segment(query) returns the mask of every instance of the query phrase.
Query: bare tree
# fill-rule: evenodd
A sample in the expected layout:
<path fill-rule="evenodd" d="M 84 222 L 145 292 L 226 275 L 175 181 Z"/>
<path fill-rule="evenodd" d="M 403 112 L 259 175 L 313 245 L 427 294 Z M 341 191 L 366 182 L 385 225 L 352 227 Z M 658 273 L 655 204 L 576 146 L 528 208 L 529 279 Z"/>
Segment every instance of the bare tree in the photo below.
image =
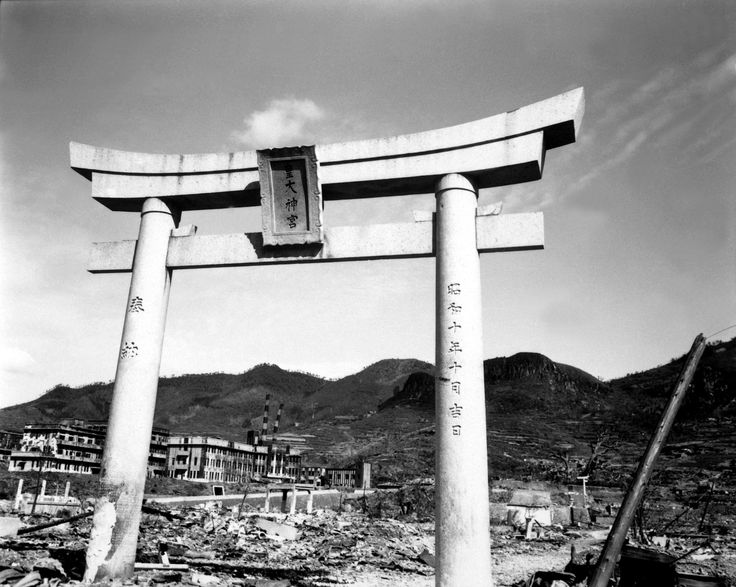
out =
<path fill-rule="evenodd" d="M 598 433 L 595 439 L 589 442 L 591 454 L 583 469 L 582 476 L 590 476 L 600 464 L 604 456 L 615 447 L 617 443 L 608 430 L 604 429 Z"/>
<path fill-rule="evenodd" d="M 570 452 L 575 446 L 571 444 L 560 444 L 555 447 L 557 449 L 549 454 L 556 460 L 560 461 L 564 468 L 564 483 L 571 483 L 573 475 L 573 461 Z"/>

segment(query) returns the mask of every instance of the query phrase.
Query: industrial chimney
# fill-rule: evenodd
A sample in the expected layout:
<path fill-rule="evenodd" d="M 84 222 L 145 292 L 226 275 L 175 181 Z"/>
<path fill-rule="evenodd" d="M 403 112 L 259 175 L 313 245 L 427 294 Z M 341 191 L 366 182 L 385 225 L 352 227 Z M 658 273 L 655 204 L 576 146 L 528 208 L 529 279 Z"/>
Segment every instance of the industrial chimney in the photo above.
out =
<path fill-rule="evenodd" d="M 265 403 L 263 419 L 262 428 L 260 443 L 262 444 L 267 434 L 268 430 L 269 406 L 270 394 L 267 394 Z"/>
<path fill-rule="evenodd" d="M 273 430 L 273 432 L 274 438 L 277 433 L 280 425 L 280 422 L 282 411 L 284 404 L 280 402 L 279 406 L 275 423 Z"/>

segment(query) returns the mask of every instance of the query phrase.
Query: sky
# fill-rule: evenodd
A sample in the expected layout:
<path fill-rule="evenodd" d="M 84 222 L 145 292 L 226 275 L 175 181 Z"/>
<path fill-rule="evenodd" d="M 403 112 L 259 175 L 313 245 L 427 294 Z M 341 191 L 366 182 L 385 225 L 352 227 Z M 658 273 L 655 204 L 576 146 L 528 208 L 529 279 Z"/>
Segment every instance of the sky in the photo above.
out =
<path fill-rule="evenodd" d="M 125 150 L 160 153 L 221 152 L 381 137 L 446 127 L 507 111 L 583 86 L 586 93 L 586 110 L 578 143 L 548 152 L 541 181 L 480 191 L 479 205 L 504 202 L 504 213 L 543 211 L 545 218 L 545 250 L 481 255 L 484 349 L 487 359 L 531 350 L 607 379 L 654 367 L 686 352 L 699 332 L 708 336 L 736 323 L 736 3 L 728 0 L 567 1 L 261 1 L 2 1 L 0 12 L 0 407 L 30 401 L 58 384 L 75 386 L 114 379 L 130 274 L 92 275 L 85 270 L 91 242 L 136 239 L 140 215 L 111 211 L 91 199 L 91 183 L 69 168 L 69 141 Z M 208 372 L 241 373 L 262 362 L 329 377 L 345 376 L 383 358 L 434 359 L 434 259 L 392 260 L 175 271 L 173 278 L 161 369 L 162 375 Z M 433 210 L 433 194 L 326 203 L 325 226 L 411 221 L 413 210 Z M 256 232 L 261 222 L 258 207 L 183 213 L 182 224 L 197 224 L 199 234 Z M 734 337 L 733 329 L 711 339 Z"/>

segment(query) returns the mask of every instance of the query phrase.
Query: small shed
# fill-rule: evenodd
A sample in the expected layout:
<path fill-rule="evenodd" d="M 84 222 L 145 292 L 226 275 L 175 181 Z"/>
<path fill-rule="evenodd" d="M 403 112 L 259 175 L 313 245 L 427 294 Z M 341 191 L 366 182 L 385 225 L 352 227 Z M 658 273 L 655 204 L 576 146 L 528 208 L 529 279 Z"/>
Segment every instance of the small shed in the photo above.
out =
<path fill-rule="evenodd" d="M 507 506 L 507 524 L 517 527 L 526 527 L 527 520 L 533 520 L 542 526 L 549 526 L 552 522 L 552 506 L 550 493 L 546 491 L 528 490 L 517 490 L 513 492 Z"/>

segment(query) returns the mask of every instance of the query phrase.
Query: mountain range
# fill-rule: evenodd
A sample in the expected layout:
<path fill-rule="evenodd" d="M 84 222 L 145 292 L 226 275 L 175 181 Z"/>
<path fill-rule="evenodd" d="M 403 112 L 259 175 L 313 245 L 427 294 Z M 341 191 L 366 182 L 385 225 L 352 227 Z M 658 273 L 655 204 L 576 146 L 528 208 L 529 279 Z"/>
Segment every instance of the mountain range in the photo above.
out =
<path fill-rule="evenodd" d="M 302 435 L 309 449 L 304 458 L 309 462 L 345 465 L 363 458 L 372 462 L 376 479 L 390 481 L 432 475 L 434 459 L 434 382 L 432 365 L 415 359 L 385 359 L 343 379 L 329 380 L 314 375 L 284 370 L 275 365 L 261 364 L 241 374 L 214 373 L 160 378 L 154 424 L 180 433 L 217 435 L 234 440 L 244 440 L 247 429 L 260 430 L 265 397 L 270 394 L 270 421 L 272 426 L 279 403 L 285 404 L 279 431 Z M 632 471 L 670 394 L 683 363 L 684 355 L 658 367 L 605 382 L 575 367 L 557 363 L 538 353 L 521 353 L 484 361 L 490 475 L 566 481 L 585 470 L 599 483 L 618 484 Z M 736 486 L 732 467 L 736 450 L 736 341 L 708 344 L 663 456 L 660 474 L 690 479 L 718 477 L 722 482 Z M 95 383 L 77 388 L 57 386 L 33 401 L 0 410 L 0 429 L 21 429 L 25 424 L 54 422 L 62 418 L 105 419 L 112 393 L 112 383 Z"/>

